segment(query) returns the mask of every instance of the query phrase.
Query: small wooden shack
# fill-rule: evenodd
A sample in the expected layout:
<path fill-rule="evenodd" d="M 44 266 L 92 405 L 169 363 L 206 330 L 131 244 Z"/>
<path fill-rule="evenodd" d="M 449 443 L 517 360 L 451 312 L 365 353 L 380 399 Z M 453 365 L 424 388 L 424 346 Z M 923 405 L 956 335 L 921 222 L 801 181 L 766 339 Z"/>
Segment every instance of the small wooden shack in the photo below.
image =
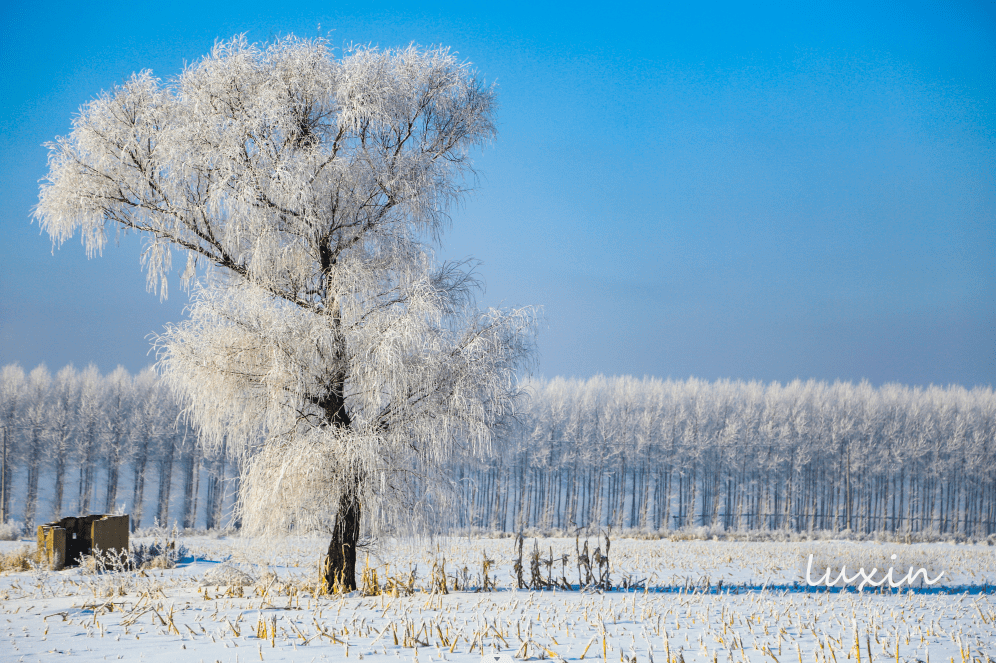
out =
<path fill-rule="evenodd" d="M 95 514 L 89 516 L 64 518 L 58 521 L 38 526 L 37 535 L 38 546 L 42 559 L 53 570 L 59 570 L 67 566 L 78 565 L 82 556 L 91 555 L 96 551 L 111 552 L 118 554 L 129 551 L 129 515 L 111 515 Z"/>

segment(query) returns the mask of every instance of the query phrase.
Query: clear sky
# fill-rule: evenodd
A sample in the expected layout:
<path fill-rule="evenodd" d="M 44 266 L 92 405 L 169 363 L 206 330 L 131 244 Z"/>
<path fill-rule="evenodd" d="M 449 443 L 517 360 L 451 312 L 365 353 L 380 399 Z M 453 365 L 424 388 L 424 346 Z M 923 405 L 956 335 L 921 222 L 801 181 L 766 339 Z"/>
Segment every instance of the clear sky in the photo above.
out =
<path fill-rule="evenodd" d="M 55 251 L 28 218 L 47 166 L 43 143 L 67 132 L 80 104 L 144 68 L 166 79 L 208 52 L 215 40 L 243 32 L 257 42 L 287 33 L 327 36 L 335 47 L 349 43 L 449 45 L 499 88 L 499 139 L 475 159 L 482 174 L 475 193 L 454 214 L 440 255 L 478 258 L 487 287 L 481 305 L 543 305 L 539 372 L 547 377 L 613 374 L 776 380 L 808 379 L 976 385 L 996 385 L 996 2 L 882 3 L 576 3 L 244 2 L 9 3 L 3 11 L 0 49 L 0 364 L 98 365 L 103 372 L 122 364 L 133 372 L 151 362 L 147 335 L 182 317 L 186 299 L 175 280 L 167 303 L 147 292 L 139 264 L 140 240 L 131 235 L 89 262 L 76 239 Z"/>

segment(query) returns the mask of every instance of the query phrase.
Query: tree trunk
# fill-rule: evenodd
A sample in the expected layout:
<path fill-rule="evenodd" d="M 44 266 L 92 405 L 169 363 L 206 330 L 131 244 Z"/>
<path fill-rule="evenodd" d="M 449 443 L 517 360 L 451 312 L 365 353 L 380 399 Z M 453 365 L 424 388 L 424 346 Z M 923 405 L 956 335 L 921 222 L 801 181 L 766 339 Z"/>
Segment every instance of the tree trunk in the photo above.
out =
<path fill-rule="evenodd" d="M 149 440 L 148 435 L 143 434 L 141 440 L 137 456 L 134 462 L 134 475 L 132 509 L 131 528 L 133 532 L 140 527 L 143 510 L 145 475 L 148 457 L 148 446 Z"/>
<path fill-rule="evenodd" d="M 170 501 L 171 483 L 175 445 L 175 439 L 171 436 L 167 440 L 165 449 L 159 459 L 159 488 L 158 497 L 157 520 L 159 525 L 164 528 L 168 527 L 168 518 Z"/>
<path fill-rule="evenodd" d="M 41 440 L 40 432 L 35 428 L 32 432 L 30 457 L 28 465 L 28 479 L 27 492 L 25 506 L 25 523 L 26 527 L 33 527 L 35 523 L 35 514 L 38 497 L 38 483 L 40 467 L 41 453 Z"/>
<path fill-rule="evenodd" d="M 225 491 L 226 451 L 227 440 L 223 440 L 221 451 L 214 460 L 212 470 L 209 476 L 208 493 L 206 504 L 206 529 L 212 529 L 220 528 L 223 510 Z"/>
<path fill-rule="evenodd" d="M 7 520 L 10 510 L 8 506 L 7 498 L 8 492 L 7 487 L 10 486 L 10 469 L 7 465 L 7 427 L 3 428 L 3 454 L 0 458 L 0 525 L 4 524 Z"/>
<path fill-rule="evenodd" d="M 119 480 L 120 462 L 123 440 L 118 436 L 114 436 L 110 445 L 110 451 L 107 462 L 107 482 L 105 500 L 105 513 L 114 513 Z"/>
<path fill-rule="evenodd" d="M 5 523 L 9 517 L 9 499 L 11 479 L 10 465 L 8 461 L 8 455 L 9 437 L 8 430 L 6 426 L 3 431 L 3 439 L 2 460 L 0 460 L 0 524 Z"/>
<path fill-rule="evenodd" d="M 194 442 L 186 455 L 184 467 L 185 474 L 184 478 L 183 525 L 187 530 L 196 527 L 197 510 L 199 493 L 199 481 L 201 454 L 198 446 Z"/>
<path fill-rule="evenodd" d="M 356 590 L 356 548 L 360 531 L 361 507 L 358 497 L 358 482 L 353 490 L 343 494 L 340 500 L 332 537 L 330 542 L 324 567 L 324 579 L 329 590 L 347 592 Z"/>
<path fill-rule="evenodd" d="M 55 455 L 55 481 L 54 496 L 52 506 L 52 519 L 57 520 L 61 518 L 61 512 L 64 494 L 65 473 L 66 465 L 66 445 L 61 445 Z"/>
<path fill-rule="evenodd" d="M 79 490 L 78 511 L 81 516 L 89 515 L 91 507 L 94 485 L 94 456 L 95 438 L 96 434 L 92 426 L 85 432 L 84 446 L 82 456 L 82 462 L 80 470 L 81 476 Z"/>
<path fill-rule="evenodd" d="M 356 546 L 359 538 L 361 517 L 360 490 L 362 478 L 354 468 L 348 475 L 350 479 L 340 497 L 331 540 L 323 567 L 325 584 L 328 590 L 351 591 L 356 590 Z M 351 418 L 345 406 L 344 393 L 345 375 L 339 375 L 334 382 L 334 387 L 317 403 L 325 411 L 325 418 L 328 425 L 347 429 L 351 427 Z M 344 357 L 345 349 L 344 345 L 338 349 Z M 334 324 L 339 328 L 339 321 L 337 316 Z"/>

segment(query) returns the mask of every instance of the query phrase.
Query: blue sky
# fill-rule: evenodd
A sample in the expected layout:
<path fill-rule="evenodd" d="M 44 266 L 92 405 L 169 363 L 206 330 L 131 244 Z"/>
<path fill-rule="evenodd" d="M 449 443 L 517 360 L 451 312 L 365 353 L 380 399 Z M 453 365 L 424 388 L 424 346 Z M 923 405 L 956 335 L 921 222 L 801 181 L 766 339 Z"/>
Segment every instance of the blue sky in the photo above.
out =
<path fill-rule="evenodd" d="M 499 87 L 499 139 L 475 159 L 482 174 L 476 190 L 454 213 L 440 256 L 478 258 L 487 287 L 481 305 L 543 305 L 539 371 L 548 377 L 611 374 L 774 380 L 808 379 L 976 385 L 996 385 L 996 2 L 956 3 L 613 4 L 245 3 L 24 3 L 4 9 L 0 71 L 0 364 L 125 366 L 134 371 L 150 363 L 147 335 L 182 317 L 185 297 L 177 286 L 165 304 L 144 289 L 137 238 L 129 237 L 89 262 L 75 239 L 54 252 L 28 218 L 47 164 L 43 143 L 65 133 L 80 104 L 145 67 L 166 78 L 207 53 L 215 39 L 244 32 L 256 42 L 287 33 L 386 46 L 447 44 Z"/>

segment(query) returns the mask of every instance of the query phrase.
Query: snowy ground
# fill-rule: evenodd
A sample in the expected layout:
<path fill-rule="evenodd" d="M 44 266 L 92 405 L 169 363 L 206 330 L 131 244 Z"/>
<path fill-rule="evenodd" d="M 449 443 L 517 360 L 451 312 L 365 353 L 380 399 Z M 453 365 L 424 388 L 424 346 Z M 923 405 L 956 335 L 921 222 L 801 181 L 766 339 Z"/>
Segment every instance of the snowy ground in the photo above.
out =
<path fill-rule="evenodd" d="M 862 661 L 986 662 L 996 655 L 996 555 L 993 547 L 940 544 L 911 545 L 835 542 L 791 543 L 612 541 L 612 583 L 648 588 L 605 592 L 512 590 L 514 539 L 447 539 L 431 542 L 386 543 L 361 556 L 361 566 L 377 572 L 381 587 L 391 578 L 407 584 L 413 571 L 415 594 L 314 598 L 317 562 L 326 544 L 316 539 L 290 538 L 276 542 L 204 537 L 180 539 L 191 552 L 175 570 L 95 574 L 72 568 L 58 573 L 39 571 L 0 575 L 0 661 L 35 661 L 66 654 L 80 660 L 200 661 L 282 661 L 363 660 L 420 663 L 481 661 L 481 649 L 529 659 L 551 658 L 646 662 L 829 663 L 857 662 L 856 639 Z M 808 555 L 814 554 L 814 580 L 819 563 L 852 569 L 923 567 L 946 575 L 929 593 L 828 592 L 825 588 L 803 592 Z M 570 555 L 565 579 L 578 584 L 573 540 L 546 539 L 539 541 L 542 557 Z M 428 592 L 432 568 L 444 565 L 450 580 L 470 591 Z M 490 574 L 499 591 L 481 592 L 484 555 L 493 560 Z M 564 568 L 559 560 L 548 573 L 558 580 Z M 533 541 L 526 542 L 526 578 Z M 0 553 L 24 544 L 3 542 Z"/>

